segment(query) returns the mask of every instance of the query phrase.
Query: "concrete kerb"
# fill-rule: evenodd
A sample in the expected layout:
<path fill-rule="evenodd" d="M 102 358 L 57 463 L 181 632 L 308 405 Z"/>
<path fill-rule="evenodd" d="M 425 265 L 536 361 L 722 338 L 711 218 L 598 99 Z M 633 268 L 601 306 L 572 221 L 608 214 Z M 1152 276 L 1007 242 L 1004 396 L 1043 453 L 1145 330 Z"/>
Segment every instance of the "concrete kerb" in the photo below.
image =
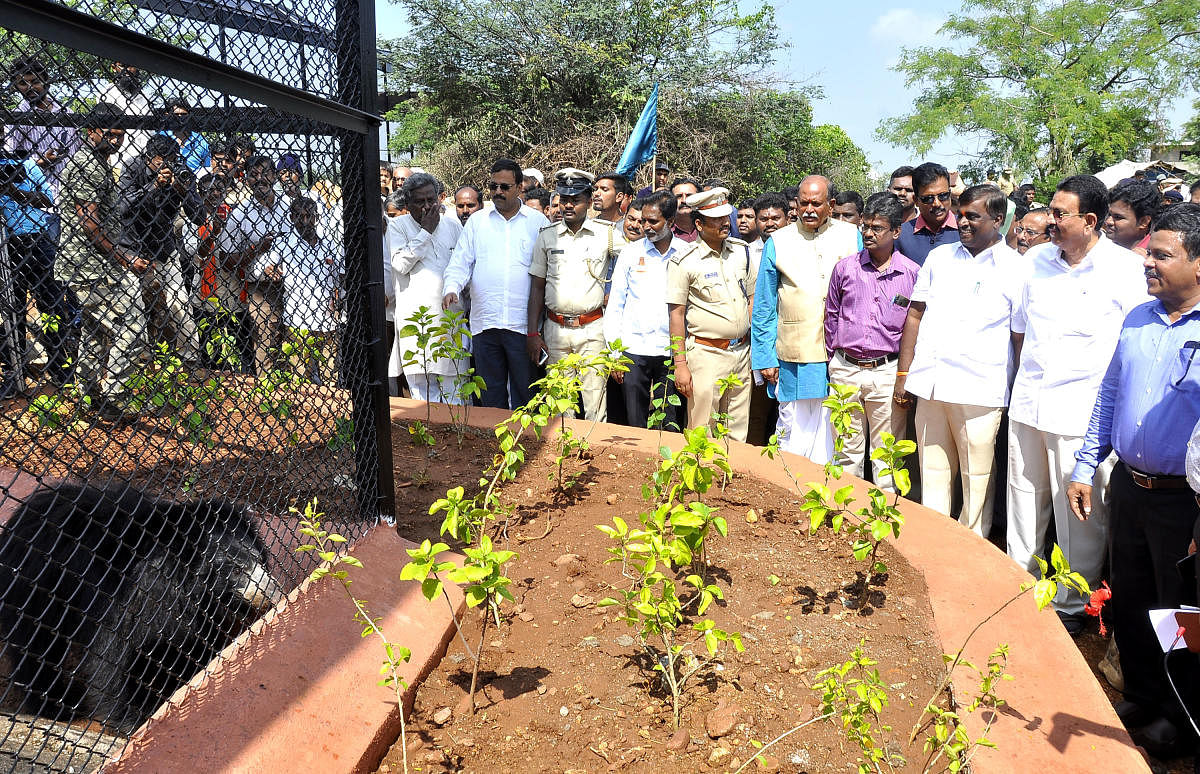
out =
<path fill-rule="evenodd" d="M 997 691 L 1007 704 L 993 714 L 978 713 L 967 717 L 967 728 L 974 738 L 983 732 L 986 716 L 994 723 L 987 734 L 998 748 L 980 749 L 970 765 L 976 774 L 1008 774 L 1019 771 L 1091 772 L 1118 771 L 1127 774 L 1150 771 L 1074 643 L 1049 608 L 1039 612 L 1029 594 L 979 629 L 966 648 L 963 658 L 981 667 L 999 643 L 1009 644 L 1008 673 L 1015 679 L 1003 683 Z M 1030 577 L 997 548 L 949 518 L 905 499 L 900 506 L 906 521 L 895 547 L 925 579 L 942 652 L 955 653 L 975 626 L 1011 598 Z M 780 464 L 761 457 L 761 448 L 732 441 L 730 461 L 735 471 L 795 492 L 795 486 Z M 657 457 L 658 432 L 601 423 L 591 430 L 590 442 L 594 449 L 615 446 Z M 426 419 L 424 402 L 393 398 L 392 417 L 397 423 Z M 788 465 L 801 482 L 824 480 L 821 467 L 802 457 L 787 455 Z M 506 418 L 508 412 L 475 408 L 470 413 L 470 424 L 484 429 Z M 956 676 L 959 696 L 967 695 L 978 686 L 974 673 L 962 667 Z M 845 481 L 855 485 L 857 502 L 865 501 L 867 483 L 846 475 Z M 433 422 L 445 422 L 450 418 L 445 406 L 433 405 Z M 679 434 L 664 433 L 661 441 L 676 450 L 682 444 Z M 577 434 L 588 432 L 592 423 L 568 419 Z"/>

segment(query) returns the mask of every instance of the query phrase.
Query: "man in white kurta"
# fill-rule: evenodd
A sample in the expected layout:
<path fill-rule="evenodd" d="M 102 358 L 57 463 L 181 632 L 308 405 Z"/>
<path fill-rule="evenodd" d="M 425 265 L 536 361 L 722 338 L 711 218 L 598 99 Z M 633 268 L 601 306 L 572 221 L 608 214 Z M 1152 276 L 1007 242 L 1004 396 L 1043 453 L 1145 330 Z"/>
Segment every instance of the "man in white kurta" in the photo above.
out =
<path fill-rule="evenodd" d="M 443 294 L 443 275 L 454 247 L 462 232 L 462 226 L 456 218 L 443 216 L 439 197 L 442 189 L 437 180 L 427 173 L 412 173 L 404 184 L 410 212 L 389 220 L 384 249 L 390 258 L 391 278 L 394 290 L 396 335 L 393 350 L 393 362 L 400 364 L 413 398 L 433 402 L 460 404 L 464 401 L 456 389 L 469 368 L 467 359 L 434 358 L 430 350 L 435 344 L 421 348 L 415 335 L 401 336 L 404 327 L 413 324 L 409 319 L 423 307 L 436 320 L 441 314 L 441 301 Z"/>
<path fill-rule="evenodd" d="M 1011 322 L 1027 270 L 1027 260 L 1006 245 L 999 230 L 1006 214 L 1005 198 L 995 186 L 983 185 L 967 189 L 960 198 L 960 243 L 941 245 L 930 251 L 917 276 L 902 337 L 894 400 L 902 407 L 910 406 L 913 394 L 921 399 L 914 416 L 922 482 L 922 504 L 950 515 L 955 476 L 961 472 L 963 499 L 959 522 L 986 538 L 992 518 L 994 444 L 1009 394 L 1009 376 L 1013 360 Z"/>
<path fill-rule="evenodd" d="M 1101 231 L 1108 208 L 1107 188 L 1093 176 L 1072 176 L 1060 183 L 1051 204 L 1051 243 L 1037 245 L 1025 253 L 1033 272 L 1024 287 L 1011 330 L 1025 338 L 1010 401 L 1007 550 L 1012 559 L 1033 574 L 1039 571 L 1034 556 L 1041 555 L 1050 518 L 1054 518 L 1057 540 L 1073 570 L 1080 573 L 1093 587 L 1099 581 L 1106 548 L 1107 514 L 1103 498 L 1094 496 L 1091 518 L 1082 522 L 1072 515 L 1065 494 L 1101 383 L 1113 355 L 1124 318 L 1135 307 L 1148 300 L 1141 257 L 1109 240 Z M 1069 629 L 1082 624 L 1085 599 L 1061 586 L 1054 604 Z M 1112 466 L 1112 458 L 1097 470 L 1097 477 L 1105 480 Z"/>

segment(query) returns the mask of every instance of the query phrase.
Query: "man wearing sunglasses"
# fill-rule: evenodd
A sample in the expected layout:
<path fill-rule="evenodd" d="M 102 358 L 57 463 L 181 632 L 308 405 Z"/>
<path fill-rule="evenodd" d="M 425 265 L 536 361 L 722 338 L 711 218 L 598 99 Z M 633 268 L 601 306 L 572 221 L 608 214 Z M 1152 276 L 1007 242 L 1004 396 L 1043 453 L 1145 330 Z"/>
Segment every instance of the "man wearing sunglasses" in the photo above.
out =
<path fill-rule="evenodd" d="M 1186 478 L 1186 451 L 1190 435 L 1200 416 L 1200 217 L 1200 205 L 1180 203 L 1163 212 L 1154 227 L 1143 264 L 1148 291 L 1154 298 L 1131 311 L 1122 325 L 1113 357 L 1102 381 L 1066 495 L 1071 511 L 1081 520 L 1095 519 L 1093 476 L 1112 450 L 1117 454 L 1109 492 L 1110 621 L 1120 655 L 1126 699 L 1115 708 L 1136 742 L 1157 758 L 1191 752 L 1187 720 L 1166 677 L 1162 653 L 1147 613 L 1151 609 L 1179 607 L 1190 591 L 1175 563 L 1187 557 L 1199 509 Z M 1185 699 L 1194 699 L 1197 673 L 1195 658 L 1170 659 L 1170 675 Z"/>
<path fill-rule="evenodd" d="M 1108 190 L 1100 180 L 1087 174 L 1065 178 L 1058 186 L 1048 210 L 1052 242 L 1027 251 L 1033 271 L 1022 292 L 1022 300 L 1011 329 L 1024 338 L 1010 402 L 1007 508 L 1007 549 L 1010 556 L 1033 575 L 1039 572 L 1034 556 L 1042 555 L 1047 528 L 1053 518 L 1057 540 L 1073 570 L 1080 573 L 1092 587 L 1098 585 L 1105 552 L 1107 516 L 1098 512 L 1086 523 L 1072 517 L 1065 495 L 1096 396 L 1127 313 L 1147 300 L 1139 258 L 1108 239 L 1102 229 L 1110 206 Z M 1070 633 L 1079 633 L 1085 621 L 1084 598 L 1061 585 L 1053 605 Z M 1100 463 L 1098 485 L 1106 484 L 1111 464 Z"/>
<path fill-rule="evenodd" d="M 923 265 L 926 257 L 935 247 L 960 242 L 956 218 L 951 209 L 952 199 L 949 173 L 946 168 L 936 163 L 926 162 L 914 169 L 911 178 L 915 192 L 918 215 L 915 219 L 904 223 L 900 236 L 896 241 L 896 249 L 919 266 Z"/>
<path fill-rule="evenodd" d="M 531 283 L 529 272 L 534 243 L 540 230 L 550 223 L 544 215 L 524 205 L 521 198 L 522 169 L 515 161 L 503 157 L 493 164 L 488 187 L 494 207 L 469 218 L 455 247 L 444 274 L 443 309 L 461 308 L 460 293 L 469 286 L 471 302 L 470 323 L 476 366 L 486 385 L 480 398 L 483 406 L 510 409 L 524 405 L 532 397 L 533 365 L 527 354 L 527 312 Z"/>

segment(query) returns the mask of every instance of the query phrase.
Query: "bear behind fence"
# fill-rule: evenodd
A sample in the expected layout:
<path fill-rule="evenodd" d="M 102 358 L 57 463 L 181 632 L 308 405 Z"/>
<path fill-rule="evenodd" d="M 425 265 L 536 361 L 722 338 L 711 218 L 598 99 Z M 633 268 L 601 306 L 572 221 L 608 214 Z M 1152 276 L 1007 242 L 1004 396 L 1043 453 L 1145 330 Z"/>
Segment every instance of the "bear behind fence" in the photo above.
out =
<path fill-rule="evenodd" d="M 169 696 L 207 663 L 281 594 L 267 573 L 268 551 L 245 507 L 225 501 L 172 502 L 132 488 L 104 489 L 86 485 L 61 484 L 40 489 L 23 503 L 0 535 L 0 574 L 8 578 L 0 594 L 0 635 L 11 671 L 5 704 L 19 703 L 22 711 L 61 720 L 89 717 L 120 733 L 131 733 Z"/>

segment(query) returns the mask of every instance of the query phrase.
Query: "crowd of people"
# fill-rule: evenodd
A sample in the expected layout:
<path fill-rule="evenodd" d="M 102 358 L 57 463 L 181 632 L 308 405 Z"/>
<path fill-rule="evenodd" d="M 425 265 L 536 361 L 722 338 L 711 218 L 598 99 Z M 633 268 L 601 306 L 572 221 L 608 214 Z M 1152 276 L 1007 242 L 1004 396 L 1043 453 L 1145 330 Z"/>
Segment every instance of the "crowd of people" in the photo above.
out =
<path fill-rule="evenodd" d="M 389 219 L 388 243 L 397 329 L 405 324 L 401 311 L 424 307 L 466 311 L 474 344 L 474 365 L 486 382 L 481 404 L 510 409 L 527 401 L 540 364 L 615 348 L 629 360 L 627 373 L 582 375 L 581 414 L 642 427 L 653 417 L 680 428 L 725 424 L 733 438 L 762 444 L 774 433 L 784 448 L 823 464 L 836 454 L 826 397 L 832 384 L 853 387 L 853 431 L 835 461 L 889 491 L 894 483 L 879 461 L 865 464 L 887 435 L 916 441 L 914 497 L 1000 544 L 1015 562 L 1035 575 L 1052 536 L 1071 566 L 1094 588 L 1111 584 L 1111 627 L 1117 637 L 1103 668 L 1128 698 L 1117 710 L 1146 748 L 1164 755 L 1192 743 L 1181 705 L 1169 691 L 1147 610 L 1178 605 L 1196 595 L 1175 568 L 1188 554 L 1200 510 L 1186 477 L 1189 439 L 1200 415 L 1200 233 L 1200 182 L 1191 187 L 1187 204 L 1176 180 L 1125 179 L 1110 190 L 1091 174 L 1066 177 L 1039 204 L 1036 187 L 989 179 L 970 186 L 937 162 L 898 168 L 882 192 L 839 191 L 827 177 L 809 174 L 794 187 L 734 202 L 720 180 L 695 181 L 658 162 L 654 185 L 638 192 L 618 173 L 562 169 L 547 190 L 541 173 L 502 158 L 491 167 L 487 202 L 472 185 L 449 192 L 430 174 L 409 170 Z M 1068 632 L 1081 632 L 1089 600 L 1061 586 L 1053 605 Z M 413 397 L 457 402 L 444 371 L 436 386 L 404 368 Z M 1195 663 L 1179 666 L 1188 697 L 1197 693 Z M 1193 464 L 1200 472 L 1200 435 Z"/>
<path fill-rule="evenodd" d="M 140 70 L 114 62 L 110 82 L 84 112 L 69 114 L 52 97 L 53 75 L 37 57 L 20 57 L 8 65 L 9 82 L 22 99 L 17 113 L 30 121 L 3 126 L 4 155 L 0 160 L 0 192 L 8 272 L 1 398 L 29 393 L 36 339 L 44 357 L 39 385 L 79 384 L 85 408 L 115 422 L 126 419 L 130 379 L 164 343 L 185 366 L 262 374 L 281 367 L 330 385 L 335 379 L 343 261 L 340 191 L 326 180 L 305 188 L 303 164 L 295 153 L 265 156 L 249 138 L 235 138 L 214 148 L 198 131 L 118 129 L 131 116 L 161 116 L 183 127 L 191 105 L 179 97 L 154 106 Z M 37 338 L 29 336 L 30 297 L 36 306 Z"/>
<path fill-rule="evenodd" d="M 485 186 L 448 186 L 419 167 L 380 165 L 384 272 L 395 390 L 428 401 L 461 402 L 460 381 L 470 368 L 483 379 L 481 405 L 510 409 L 526 403 L 542 368 L 571 354 L 623 353 L 627 371 L 584 371 L 579 411 L 586 419 L 679 429 L 723 424 L 734 439 L 763 445 L 774 435 L 786 451 L 836 463 L 890 491 L 895 482 L 873 453 L 891 436 L 915 441 L 914 498 L 1002 545 L 1016 563 L 1035 574 L 1052 535 L 1069 562 L 1094 588 L 1107 578 L 1115 643 L 1104 668 L 1128 698 L 1118 711 L 1148 750 L 1168 751 L 1191 742 L 1182 708 L 1167 684 L 1146 612 L 1195 598 L 1176 565 L 1194 552 L 1200 480 L 1200 362 L 1200 183 L 1130 177 L 1110 189 L 1092 175 L 1070 175 L 1051 190 L 1016 184 L 1009 170 L 970 186 L 937 162 L 898 168 L 880 192 L 841 191 L 822 174 L 807 175 L 794 186 L 737 200 L 720 180 L 696 180 L 656 160 L 652 184 L 639 190 L 617 171 L 557 170 L 551 178 L 503 157 L 492 164 Z M 192 107 L 180 98 L 155 107 L 138 69 L 114 63 L 111 86 L 69 122 L 51 95 L 52 76 L 36 58 L 12 61 L 7 72 L 29 122 L 5 125 L 0 187 L 6 256 L 2 398 L 27 391 L 32 339 L 46 351 L 39 390 L 74 382 L 100 417 L 118 421 L 126 414 L 131 378 L 163 344 L 186 365 L 260 375 L 285 367 L 319 384 L 336 384 L 341 336 L 344 232 L 338 186 L 312 177 L 296 153 L 262 154 L 248 138 L 213 147 L 196 131 L 120 129 L 130 115 L 160 115 L 180 126 Z M 422 311 L 459 313 L 469 329 L 469 351 L 422 357 L 410 323 Z M 852 387 L 852 434 L 837 449 L 825 400 L 832 384 Z M 1063 587 L 1053 604 L 1068 632 L 1081 631 L 1088 601 Z M 1197 693 L 1198 665 L 1184 661 L 1177 680 L 1189 698 Z"/>

